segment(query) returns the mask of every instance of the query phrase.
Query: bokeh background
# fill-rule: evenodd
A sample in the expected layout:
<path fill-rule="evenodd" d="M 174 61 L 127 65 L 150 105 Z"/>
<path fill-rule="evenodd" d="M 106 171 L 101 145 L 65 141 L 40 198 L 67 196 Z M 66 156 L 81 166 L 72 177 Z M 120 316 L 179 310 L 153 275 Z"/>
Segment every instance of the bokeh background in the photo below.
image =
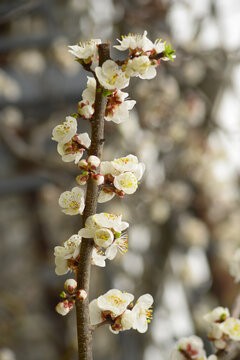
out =
<path fill-rule="evenodd" d="M 147 333 L 142 335 L 134 331 L 125 332 L 117 336 L 110 333 L 107 327 L 98 329 L 94 337 L 94 360 L 110 359 L 167 360 L 177 338 L 195 333 L 207 340 L 202 315 L 217 305 L 231 306 L 239 288 L 229 274 L 229 263 L 234 252 L 240 245 L 240 209 L 239 204 L 240 162 L 240 2 L 236 0 L 88 0 L 34 0 L 30 1 L 0 0 L 0 174 L 0 224 L 1 230 L 0 253 L 0 360 L 76 360 L 75 313 L 64 318 L 54 312 L 65 278 L 55 276 L 53 249 L 81 228 L 80 217 L 63 216 L 57 204 L 60 193 L 73 187 L 77 169 L 73 164 L 62 163 L 51 137 L 53 127 L 63 122 L 66 116 L 76 111 L 76 105 L 86 84 L 86 73 L 67 51 L 67 46 L 92 38 L 110 39 L 113 45 L 122 34 L 147 32 L 150 39 L 162 38 L 171 42 L 178 54 L 174 63 L 163 63 L 158 70 L 158 76 L 151 81 L 134 78 L 127 92 L 138 102 L 129 120 L 121 125 L 106 123 L 105 160 L 133 153 L 148 166 L 143 181 L 136 194 L 101 205 L 98 210 L 122 212 L 124 219 L 130 223 L 128 253 L 107 264 L 106 268 L 93 267 L 90 298 L 94 298 L 114 287 L 134 293 L 136 298 L 147 291 L 155 297 L 153 320 Z M 80 125 L 80 132 L 87 131 L 89 125 L 83 121 Z M 120 54 L 113 50 L 112 55 L 117 59 Z M 212 350 L 206 340 L 208 352 Z"/>

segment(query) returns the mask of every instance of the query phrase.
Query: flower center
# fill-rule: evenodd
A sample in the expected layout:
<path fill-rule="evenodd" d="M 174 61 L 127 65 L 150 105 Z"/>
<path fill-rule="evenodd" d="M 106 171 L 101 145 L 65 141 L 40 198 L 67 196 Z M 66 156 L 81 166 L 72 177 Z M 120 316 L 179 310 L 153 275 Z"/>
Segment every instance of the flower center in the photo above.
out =
<path fill-rule="evenodd" d="M 115 306 L 121 305 L 122 304 L 126 302 L 126 300 L 124 300 L 117 296 L 111 295 L 107 297 L 109 298 L 108 299 L 111 304 Z"/>

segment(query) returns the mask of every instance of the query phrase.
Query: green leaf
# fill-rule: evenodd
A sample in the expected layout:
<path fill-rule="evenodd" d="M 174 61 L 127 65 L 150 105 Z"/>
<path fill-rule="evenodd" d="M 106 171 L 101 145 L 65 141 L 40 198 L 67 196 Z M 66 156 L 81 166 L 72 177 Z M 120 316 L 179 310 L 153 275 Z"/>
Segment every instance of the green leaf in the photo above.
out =
<path fill-rule="evenodd" d="M 61 299 L 62 298 L 66 298 L 67 296 L 65 292 L 63 290 L 60 294 Z"/>
<path fill-rule="evenodd" d="M 82 171 L 82 175 L 88 175 L 88 171 Z"/>
<path fill-rule="evenodd" d="M 103 89 L 102 94 L 105 98 L 106 97 L 113 94 L 112 93 L 111 91 L 107 89 Z"/>
<path fill-rule="evenodd" d="M 115 232 L 114 231 L 114 236 L 115 238 L 119 238 L 121 235 L 121 233 Z"/>
<path fill-rule="evenodd" d="M 165 46 L 164 57 L 168 57 L 171 61 L 174 61 L 174 57 L 173 59 L 172 55 L 175 54 L 175 49 L 174 51 L 171 47 L 171 44 L 169 42 L 169 44 Z"/>
<path fill-rule="evenodd" d="M 75 113 L 74 113 L 70 115 L 72 116 L 70 117 L 78 118 L 79 116 L 79 114 Z"/>

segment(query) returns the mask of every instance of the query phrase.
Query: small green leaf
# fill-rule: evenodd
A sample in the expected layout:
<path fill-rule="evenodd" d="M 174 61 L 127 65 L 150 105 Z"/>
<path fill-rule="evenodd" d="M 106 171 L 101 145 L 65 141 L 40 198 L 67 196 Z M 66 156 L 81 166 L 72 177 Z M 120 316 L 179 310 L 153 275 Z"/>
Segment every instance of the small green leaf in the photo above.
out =
<path fill-rule="evenodd" d="M 61 299 L 62 298 L 66 298 L 67 296 L 65 292 L 63 290 L 60 294 Z"/>
<path fill-rule="evenodd" d="M 103 89 L 102 93 L 104 97 L 106 97 L 113 94 L 112 93 L 111 91 L 107 89 Z"/>
<path fill-rule="evenodd" d="M 78 118 L 80 116 L 76 113 L 74 113 L 70 115 L 72 116 L 70 117 Z"/>
<path fill-rule="evenodd" d="M 114 231 L 114 236 L 115 238 L 119 238 L 121 235 L 121 233 L 115 232 Z"/>
<path fill-rule="evenodd" d="M 172 55 L 175 54 L 175 50 L 171 49 L 171 45 L 169 42 L 169 44 L 165 46 L 164 57 L 168 57 L 171 61 L 174 61 L 174 57 L 173 59 Z"/>
<path fill-rule="evenodd" d="M 82 171 L 82 175 L 88 175 L 88 172 L 86 171 Z"/>

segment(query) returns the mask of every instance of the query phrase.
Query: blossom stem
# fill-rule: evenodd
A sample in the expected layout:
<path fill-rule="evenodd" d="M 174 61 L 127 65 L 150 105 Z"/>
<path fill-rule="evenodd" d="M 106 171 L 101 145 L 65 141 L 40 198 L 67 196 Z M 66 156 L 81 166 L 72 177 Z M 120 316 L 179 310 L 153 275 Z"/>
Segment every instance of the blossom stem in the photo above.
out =
<path fill-rule="evenodd" d="M 88 297 L 85 301 L 80 300 L 76 300 L 77 333 L 78 341 L 78 360 L 92 360 L 92 330 L 89 323 L 89 302 Z M 95 112 L 91 124 L 91 146 L 89 151 L 89 155 L 94 155 L 101 159 L 104 139 L 104 118 L 107 101 L 107 98 L 103 96 L 102 90 L 103 90 L 99 83 L 97 81 L 95 107 Z M 78 290 L 84 289 L 89 294 L 90 271 L 91 267 L 91 259 L 93 244 L 93 240 L 83 238 L 81 244 L 79 261 L 77 275 Z M 92 181 L 91 177 L 88 178 L 85 208 L 83 215 L 82 224 L 83 228 L 87 218 L 95 214 L 97 209 L 97 202 L 99 189 L 97 185 Z M 99 55 L 99 66 L 102 66 L 103 63 L 110 58 L 110 43 L 104 43 L 99 45 L 98 49 Z"/>

